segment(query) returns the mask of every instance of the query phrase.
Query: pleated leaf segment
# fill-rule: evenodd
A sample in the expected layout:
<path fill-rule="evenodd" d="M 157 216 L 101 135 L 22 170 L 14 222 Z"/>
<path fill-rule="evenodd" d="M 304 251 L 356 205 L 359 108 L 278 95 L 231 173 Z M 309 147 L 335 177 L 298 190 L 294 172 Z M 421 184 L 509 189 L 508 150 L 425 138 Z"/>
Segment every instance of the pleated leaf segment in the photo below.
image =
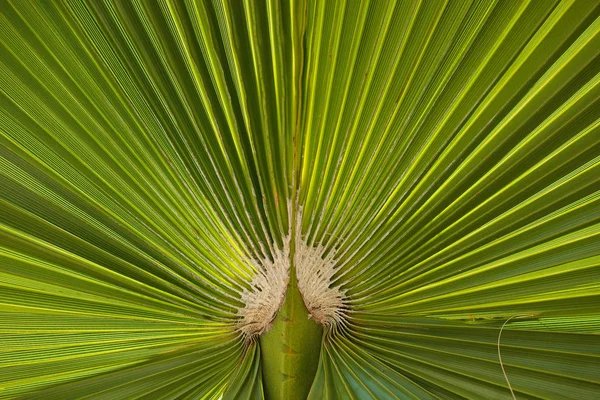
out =
<path fill-rule="evenodd" d="M 0 0 L 0 399 L 86 399 L 520 399 L 597 398 L 600 389 L 600 3 L 592 0 L 337 1 L 297 0 L 67 0 L 45 1 Z"/>

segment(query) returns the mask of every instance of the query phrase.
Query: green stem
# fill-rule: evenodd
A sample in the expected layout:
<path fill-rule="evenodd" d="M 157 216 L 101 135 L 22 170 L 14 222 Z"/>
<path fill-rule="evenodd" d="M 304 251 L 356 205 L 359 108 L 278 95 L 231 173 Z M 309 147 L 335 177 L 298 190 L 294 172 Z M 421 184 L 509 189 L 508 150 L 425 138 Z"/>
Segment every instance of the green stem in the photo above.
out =
<path fill-rule="evenodd" d="M 294 194 L 290 219 L 291 228 L 290 259 L 290 277 L 284 301 L 278 313 L 271 329 L 260 337 L 262 371 L 265 397 L 269 400 L 292 399 L 306 399 L 309 392 L 316 373 L 319 360 L 321 342 L 323 331 L 321 325 L 308 318 L 309 314 L 297 285 L 296 267 L 293 262 L 295 250 L 296 236 L 301 233 L 296 230 L 296 219 L 299 215 L 298 210 L 297 198 Z"/>
<path fill-rule="evenodd" d="M 266 399 L 270 400 L 289 399 L 306 399 L 315 376 L 318 364 L 322 334 L 322 326 L 308 318 L 308 311 L 305 306 L 297 286 L 297 281 L 294 268 L 290 272 L 290 277 L 285 300 L 270 331 L 260 337 L 263 378 Z"/>

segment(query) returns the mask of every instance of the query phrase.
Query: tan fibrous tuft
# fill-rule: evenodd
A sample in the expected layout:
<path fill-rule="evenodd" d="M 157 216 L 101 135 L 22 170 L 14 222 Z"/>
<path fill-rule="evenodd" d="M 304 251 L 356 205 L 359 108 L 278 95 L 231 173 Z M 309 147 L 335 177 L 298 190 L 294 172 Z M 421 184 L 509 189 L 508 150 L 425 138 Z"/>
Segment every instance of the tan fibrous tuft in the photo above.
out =
<path fill-rule="evenodd" d="M 323 245 L 309 246 L 302 237 L 300 233 L 300 226 L 296 226 L 294 262 L 298 281 L 298 287 L 312 319 L 330 329 L 343 324 L 345 320 L 347 307 L 344 302 L 345 294 L 340 288 L 332 285 L 332 278 L 337 270 L 335 256 L 332 251 L 326 255 L 326 249 Z"/>
<path fill-rule="evenodd" d="M 238 323 L 238 329 L 248 342 L 270 329 L 280 307 L 284 300 L 289 280 L 290 254 L 290 237 L 285 237 L 283 249 L 274 249 L 273 260 L 266 258 L 260 261 L 252 260 L 251 263 L 258 272 L 252 280 L 250 290 L 244 289 L 241 299 L 246 305 L 238 311 L 241 318 Z"/>
<path fill-rule="evenodd" d="M 327 253 L 326 247 L 322 245 L 311 246 L 302 238 L 301 230 L 302 210 L 297 215 L 294 235 L 294 255 L 293 259 L 298 283 L 298 288 L 311 318 L 331 330 L 344 324 L 348 308 L 344 301 L 345 297 L 344 291 L 334 285 L 332 279 L 337 270 L 334 252 Z M 291 255 L 290 248 L 292 231 L 284 239 L 283 249 L 274 248 L 272 255 L 273 259 L 253 260 L 251 262 L 257 272 L 251 283 L 251 288 L 243 291 L 241 298 L 245 306 L 239 310 L 240 319 L 237 328 L 248 342 L 269 330 L 284 300 L 289 280 Z M 287 205 L 290 210 L 292 205 Z"/>

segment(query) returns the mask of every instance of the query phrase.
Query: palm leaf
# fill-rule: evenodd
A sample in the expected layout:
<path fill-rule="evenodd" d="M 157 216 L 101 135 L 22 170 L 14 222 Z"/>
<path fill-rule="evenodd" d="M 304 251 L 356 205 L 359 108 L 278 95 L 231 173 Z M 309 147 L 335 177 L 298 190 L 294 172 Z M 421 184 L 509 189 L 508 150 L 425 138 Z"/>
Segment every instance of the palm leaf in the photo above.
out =
<path fill-rule="evenodd" d="M 600 391 L 599 363 L 600 303 L 600 5 L 592 0 L 506 1 L 321 1 L 63 0 L 52 2 L 0 1 L 0 398 L 55 399 L 215 398 L 408 399 L 595 398 Z"/>

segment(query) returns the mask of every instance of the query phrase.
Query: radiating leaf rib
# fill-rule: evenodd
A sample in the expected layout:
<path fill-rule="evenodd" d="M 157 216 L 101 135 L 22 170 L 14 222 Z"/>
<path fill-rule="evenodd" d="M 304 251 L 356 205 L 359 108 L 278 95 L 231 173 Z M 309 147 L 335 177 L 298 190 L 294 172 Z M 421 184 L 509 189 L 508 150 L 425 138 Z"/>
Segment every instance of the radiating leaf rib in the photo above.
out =
<path fill-rule="evenodd" d="M 507 398 L 511 385 L 517 398 L 594 398 L 600 387 L 597 375 L 600 293 L 600 136 L 600 5 L 594 1 L 307 1 L 82 0 L 31 2 L 0 0 L 0 398 L 95 398 L 118 399 L 157 398 L 397 398 Z M 262 337 L 243 327 L 247 309 L 274 311 L 257 323 L 263 332 L 275 317 L 275 326 Z M 302 247 L 305 257 L 296 267 L 292 243 Z M 278 293 L 283 292 L 290 272 L 288 295 L 279 311 Z"/>
<path fill-rule="evenodd" d="M 262 376 L 260 361 L 260 347 L 254 342 L 246 351 L 243 360 L 242 366 L 237 370 L 236 375 L 232 380 L 232 384 L 229 385 L 223 395 L 223 399 L 264 399 Z"/>

